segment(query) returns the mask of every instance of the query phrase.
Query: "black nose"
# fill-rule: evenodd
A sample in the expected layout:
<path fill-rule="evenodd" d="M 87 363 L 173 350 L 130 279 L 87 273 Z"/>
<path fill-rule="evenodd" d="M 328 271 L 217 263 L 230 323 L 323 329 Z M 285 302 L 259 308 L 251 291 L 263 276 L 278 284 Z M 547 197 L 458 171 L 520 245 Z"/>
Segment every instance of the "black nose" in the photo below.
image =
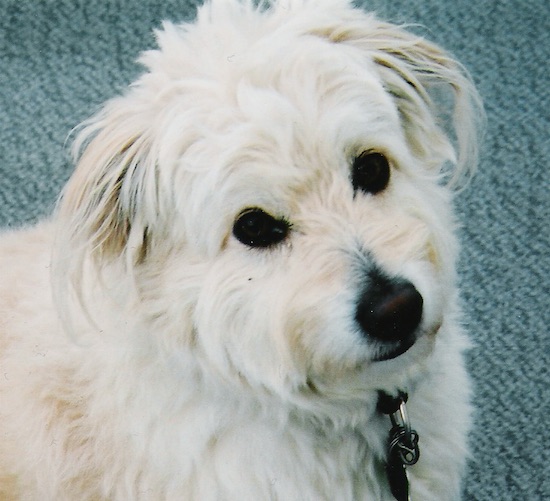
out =
<path fill-rule="evenodd" d="M 398 342 L 404 345 L 413 345 L 415 338 L 415 332 L 420 323 L 422 317 L 423 299 L 412 283 L 403 279 L 391 279 L 378 272 L 370 273 L 369 282 L 359 301 L 356 312 L 356 321 L 361 327 L 366 336 L 385 342 Z"/>

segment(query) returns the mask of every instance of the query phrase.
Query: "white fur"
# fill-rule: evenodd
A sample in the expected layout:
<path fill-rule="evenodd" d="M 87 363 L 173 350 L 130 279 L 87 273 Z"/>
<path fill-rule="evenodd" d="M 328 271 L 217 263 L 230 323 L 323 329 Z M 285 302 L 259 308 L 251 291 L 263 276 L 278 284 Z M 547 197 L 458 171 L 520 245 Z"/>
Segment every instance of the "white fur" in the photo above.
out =
<path fill-rule="evenodd" d="M 410 421 L 420 434 L 421 460 L 409 469 L 413 501 L 457 500 L 465 462 L 470 419 L 469 386 L 461 354 L 468 344 L 459 325 L 454 264 L 457 250 L 449 184 L 463 177 L 475 164 L 476 94 L 462 68 L 436 46 L 351 7 L 345 0 L 286 0 L 256 9 L 251 1 L 215 0 L 200 9 L 196 24 L 165 25 L 158 35 L 159 48 L 141 56 L 148 70 L 123 96 L 113 99 L 83 127 L 75 143 L 79 162 L 52 220 L 28 229 L 4 234 L 0 240 L 0 499 L 29 501 L 144 500 L 391 500 L 383 470 L 389 419 L 376 411 L 377 390 L 408 389 Z M 407 353 L 393 360 L 373 363 L 375 348 L 355 327 L 354 312 L 364 270 L 373 265 L 412 281 L 425 300 L 420 339 Z M 270 249 L 248 248 L 231 235 L 235 218 L 246 207 L 258 207 L 293 224 L 288 239 Z M 354 194 L 349 177 L 353 157 L 369 148 L 383 152 L 392 162 L 391 184 L 380 195 Z"/>

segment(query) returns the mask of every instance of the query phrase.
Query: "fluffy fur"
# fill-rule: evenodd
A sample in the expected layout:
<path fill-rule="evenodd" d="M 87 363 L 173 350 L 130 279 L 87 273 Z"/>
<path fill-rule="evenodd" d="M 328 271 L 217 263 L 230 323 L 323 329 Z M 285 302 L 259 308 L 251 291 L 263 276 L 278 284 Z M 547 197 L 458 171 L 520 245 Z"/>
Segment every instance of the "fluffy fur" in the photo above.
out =
<path fill-rule="evenodd" d="M 201 8 L 194 24 L 165 24 L 157 34 L 159 47 L 140 57 L 147 70 L 123 95 L 112 100 L 80 129 L 75 145 L 79 162 L 52 219 L 31 228 L 2 234 L 0 241 L 0 499 L 13 501 L 186 500 L 391 500 L 383 469 L 389 420 L 376 411 L 377 391 L 409 390 L 409 417 L 420 436 L 421 460 L 409 469 L 413 501 L 457 500 L 465 462 L 470 421 L 469 384 L 461 354 L 468 344 L 461 330 L 455 285 L 456 229 L 451 207 L 451 186 L 475 166 L 475 117 L 480 115 L 476 94 L 464 70 L 441 49 L 340 0 L 284 0 L 257 8 L 251 1 L 215 0 Z M 417 342 L 403 356 L 376 362 L 380 347 L 360 330 L 354 317 L 358 299 L 373 268 L 410 280 L 425 300 Z M 287 238 L 268 248 L 251 248 L 237 240 L 231 230 L 239 213 L 254 206 L 291 224 Z M 350 178 L 354 157 L 369 149 L 384 153 L 392 164 L 389 187 L 376 195 L 354 192 Z"/>

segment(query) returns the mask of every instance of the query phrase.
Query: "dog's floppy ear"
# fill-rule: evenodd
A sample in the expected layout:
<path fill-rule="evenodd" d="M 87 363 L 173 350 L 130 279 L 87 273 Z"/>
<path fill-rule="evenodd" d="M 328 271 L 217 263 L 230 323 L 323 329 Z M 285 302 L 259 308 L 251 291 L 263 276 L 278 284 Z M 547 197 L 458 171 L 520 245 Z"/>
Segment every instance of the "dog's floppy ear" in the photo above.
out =
<path fill-rule="evenodd" d="M 84 123 L 74 143 L 77 166 L 62 195 L 58 209 L 60 225 L 59 230 L 59 243 L 62 251 L 88 255 L 97 263 L 106 263 L 124 255 L 131 265 L 143 259 L 147 250 L 148 228 L 159 214 L 158 181 L 157 165 L 153 153 L 153 142 L 149 130 L 151 122 L 145 110 L 140 108 L 139 103 L 131 104 L 127 96 L 114 99 L 96 116 Z"/>
<path fill-rule="evenodd" d="M 356 12 L 356 18 L 324 30 L 320 33 L 334 42 L 352 45 L 367 53 L 376 64 L 386 90 L 393 97 L 401 116 L 404 132 L 413 151 L 425 164 L 439 169 L 448 161 L 456 167 L 450 178 L 450 185 L 455 185 L 477 166 L 477 145 L 484 116 L 481 100 L 466 70 L 452 57 L 436 45 L 416 36 L 399 26 L 379 21 L 374 16 Z"/>

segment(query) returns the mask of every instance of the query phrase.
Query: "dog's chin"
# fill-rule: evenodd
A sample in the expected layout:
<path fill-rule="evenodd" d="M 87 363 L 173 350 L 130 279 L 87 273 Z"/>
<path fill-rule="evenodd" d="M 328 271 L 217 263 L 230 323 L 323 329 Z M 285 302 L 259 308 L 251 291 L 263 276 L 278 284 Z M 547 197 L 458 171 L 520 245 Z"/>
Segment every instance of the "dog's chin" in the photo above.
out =
<path fill-rule="evenodd" d="M 434 341 L 442 326 L 442 322 L 438 322 L 434 327 L 426 332 L 417 333 L 417 335 L 411 339 L 392 343 L 385 344 L 381 343 L 376 346 L 376 352 L 372 359 L 373 362 L 381 362 L 394 360 L 406 354 L 416 345 L 421 345 L 416 352 L 418 356 L 427 356 L 431 351 L 433 349 Z"/>
<path fill-rule="evenodd" d="M 397 358 L 405 354 L 415 344 L 415 339 L 410 340 L 392 344 L 386 348 L 380 348 L 378 354 L 373 358 L 373 362 L 380 362 L 392 360 Z"/>

